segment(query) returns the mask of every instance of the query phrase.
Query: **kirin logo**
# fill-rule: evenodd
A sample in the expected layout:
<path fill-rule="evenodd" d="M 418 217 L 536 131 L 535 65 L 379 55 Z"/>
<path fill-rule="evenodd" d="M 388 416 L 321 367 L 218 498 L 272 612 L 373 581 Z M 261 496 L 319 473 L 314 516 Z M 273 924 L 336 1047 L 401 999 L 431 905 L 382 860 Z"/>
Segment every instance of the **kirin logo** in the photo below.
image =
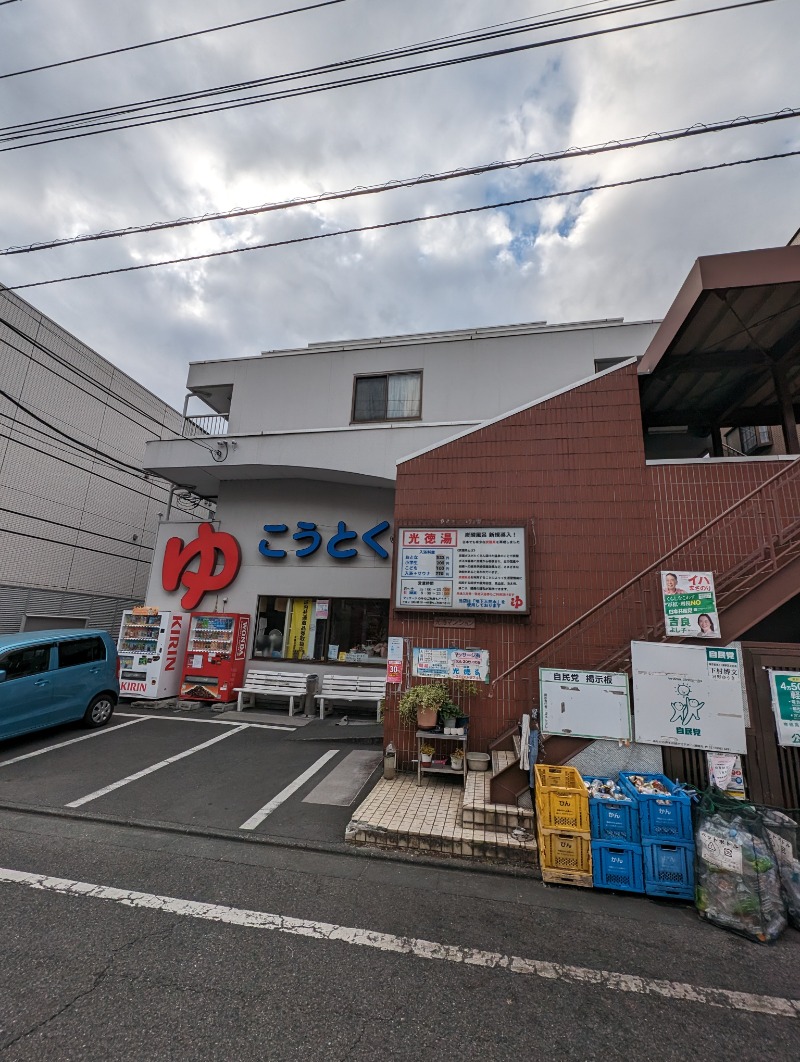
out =
<path fill-rule="evenodd" d="M 180 537 L 170 538 L 166 545 L 162 567 L 162 586 L 168 593 L 177 590 L 180 583 L 187 588 L 181 600 L 181 605 L 188 612 L 196 608 L 206 593 L 224 589 L 232 583 L 238 573 L 241 563 L 241 552 L 237 540 L 229 533 L 216 531 L 211 523 L 200 523 L 197 529 L 197 538 L 185 545 Z M 188 566 L 197 555 L 200 562 L 196 571 L 188 570 Z M 221 569 L 217 571 L 219 556 L 222 561 Z"/>
<path fill-rule="evenodd" d="M 178 614 L 172 618 L 168 641 L 166 657 L 165 672 L 175 670 L 177 664 L 181 630 L 183 617 Z"/>

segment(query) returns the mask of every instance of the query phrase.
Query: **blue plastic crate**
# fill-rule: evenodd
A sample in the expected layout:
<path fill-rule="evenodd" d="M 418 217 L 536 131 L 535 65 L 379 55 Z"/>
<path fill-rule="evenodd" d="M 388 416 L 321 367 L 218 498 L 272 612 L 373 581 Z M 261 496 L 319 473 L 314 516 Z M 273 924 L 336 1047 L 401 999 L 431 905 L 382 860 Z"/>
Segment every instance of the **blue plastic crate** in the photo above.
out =
<path fill-rule="evenodd" d="M 643 855 L 641 845 L 607 841 L 592 841 L 592 858 L 593 882 L 595 887 L 635 892 L 644 892 Z"/>
<path fill-rule="evenodd" d="M 657 779 L 667 787 L 670 795 L 650 794 L 640 794 L 628 779 L 631 772 L 621 772 L 619 778 L 622 789 L 635 800 L 638 806 L 642 841 L 678 841 L 693 842 L 693 833 L 691 811 L 691 800 L 685 792 L 663 775 L 659 774 L 640 774 L 639 776 L 649 780 Z"/>
<path fill-rule="evenodd" d="M 603 840 L 634 844 L 640 843 L 641 835 L 638 803 L 631 798 L 626 796 L 619 800 L 593 798 L 589 797 L 590 829 L 593 840 Z M 588 783 L 594 778 L 598 778 L 602 781 L 611 781 L 608 777 L 596 775 L 584 775 L 584 781 Z"/>
<path fill-rule="evenodd" d="M 692 842 L 666 842 L 645 840 L 642 845 L 644 866 L 645 892 L 650 895 L 691 899 L 694 897 L 694 846 Z"/>

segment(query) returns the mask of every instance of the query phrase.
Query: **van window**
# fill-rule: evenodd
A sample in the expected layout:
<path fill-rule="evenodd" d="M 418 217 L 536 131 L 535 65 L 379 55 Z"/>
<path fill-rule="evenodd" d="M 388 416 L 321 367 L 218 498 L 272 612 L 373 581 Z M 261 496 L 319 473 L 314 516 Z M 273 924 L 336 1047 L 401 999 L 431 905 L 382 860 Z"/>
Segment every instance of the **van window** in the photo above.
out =
<path fill-rule="evenodd" d="M 71 639 L 58 644 L 58 668 L 61 669 L 106 659 L 105 647 L 101 638 L 95 637 L 88 637 L 79 639 Z"/>
<path fill-rule="evenodd" d="M 5 670 L 7 680 L 17 679 L 41 673 L 47 671 L 49 666 L 50 645 L 42 645 L 23 648 L 13 650 L 0 657 L 0 670 Z"/>

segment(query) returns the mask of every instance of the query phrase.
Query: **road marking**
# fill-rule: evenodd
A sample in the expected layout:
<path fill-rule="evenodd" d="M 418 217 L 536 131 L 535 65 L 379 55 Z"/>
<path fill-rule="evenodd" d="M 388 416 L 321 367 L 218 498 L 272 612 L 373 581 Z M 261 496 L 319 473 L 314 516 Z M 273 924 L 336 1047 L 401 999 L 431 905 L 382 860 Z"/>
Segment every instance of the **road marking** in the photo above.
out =
<path fill-rule="evenodd" d="M 76 808 L 146 776 L 158 770 L 228 738 L 242 730 L 247 729 L 247 725 L 245 724 L 175 755 L 80 798 L 65 805 L 70 808 Z"/>
<path fill-rule="evenodd" d="M 188 723 L 201 723 L 226 726 L 241 726 L 245 725 L 255 728 L 288 731 L 292 732 L 296 731 L 298 727 L 273 724 L 243 723 L 217 719 L 208 719 L 194 718 L 190 716 L 159 716 L 147 714 L 143 715 L 127 712 L 115 712 L 116 716 L 172 722 L 176 721 Z"/>
<path fill-rule="evenodd" d="M 174 915 L 254 929 L 268 930 L 325 941 L 346 943 L 429 960 L 447 961 L 455 964 L 501 970 L 512 974 L 533 976 L 548 980 L 601 988 L 609 991 L 661 997 L 673 1001 L 787 1018 L 800 1018 L 800 1000 L 706 987 L 686 983 L 645 978 L 634 975 L 532 959 L 315 921 L 123 889 L 8 869 L 0 869 L 0 881 L 64 895 L 116 902 L 128 907 L 155 910 Z"/>
<path fill-rule="evenodd" d="M 383 752 L 368 750 L 353 750 L 302 800 L 308 803 L 335 806 L 348 806 L 354 802 L 361 790 L 383 759 Z"/>
<path fill-rule="evenodd" d="M 253 830 L 270 814 L 303 785 L 310 778 L 316 773 L 331 759 L 339 753 L 334 749 L 327 752 L 316 761 L 305 771 L 244 823 L 240 826 L 240 830 Z"/>
<path fill-rule="evenodd" d="M 112 726 L 97 730 L 92 733 L 88 734 L 52 745 L 45 748 L 9 759 L 0 762 L 0 767 L 6 766 L 56 750 L 76 743 L 81 742 L 107 734 L 142 721 L 148 717 L 141 717 L 133 720 L 130 722 Z"/>

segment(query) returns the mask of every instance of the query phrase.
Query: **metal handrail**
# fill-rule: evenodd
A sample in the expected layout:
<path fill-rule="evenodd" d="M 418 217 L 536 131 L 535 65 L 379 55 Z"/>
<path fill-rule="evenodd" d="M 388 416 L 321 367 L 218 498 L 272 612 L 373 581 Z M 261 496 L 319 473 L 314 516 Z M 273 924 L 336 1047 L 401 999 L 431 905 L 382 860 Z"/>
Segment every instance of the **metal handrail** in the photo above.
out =
<path fill-rule="evenodd" d="M 502 673 L 491 682 L 488 693 L 489 698 L 493 697 L 495 688 L 499 683 L 549 648 L 569 633 L 576 629 L 595 614 L 608 606 L 617 598 L 633 587 L 647 576 L 665 565 L 670 558 L 706 534 L 721 522 L 751 501 L 757 496 L 783 478 L 788 479 L 800 469 L 800 458 L 796 458 L 773 475 L 670 550 L 565 627 Z"/>

